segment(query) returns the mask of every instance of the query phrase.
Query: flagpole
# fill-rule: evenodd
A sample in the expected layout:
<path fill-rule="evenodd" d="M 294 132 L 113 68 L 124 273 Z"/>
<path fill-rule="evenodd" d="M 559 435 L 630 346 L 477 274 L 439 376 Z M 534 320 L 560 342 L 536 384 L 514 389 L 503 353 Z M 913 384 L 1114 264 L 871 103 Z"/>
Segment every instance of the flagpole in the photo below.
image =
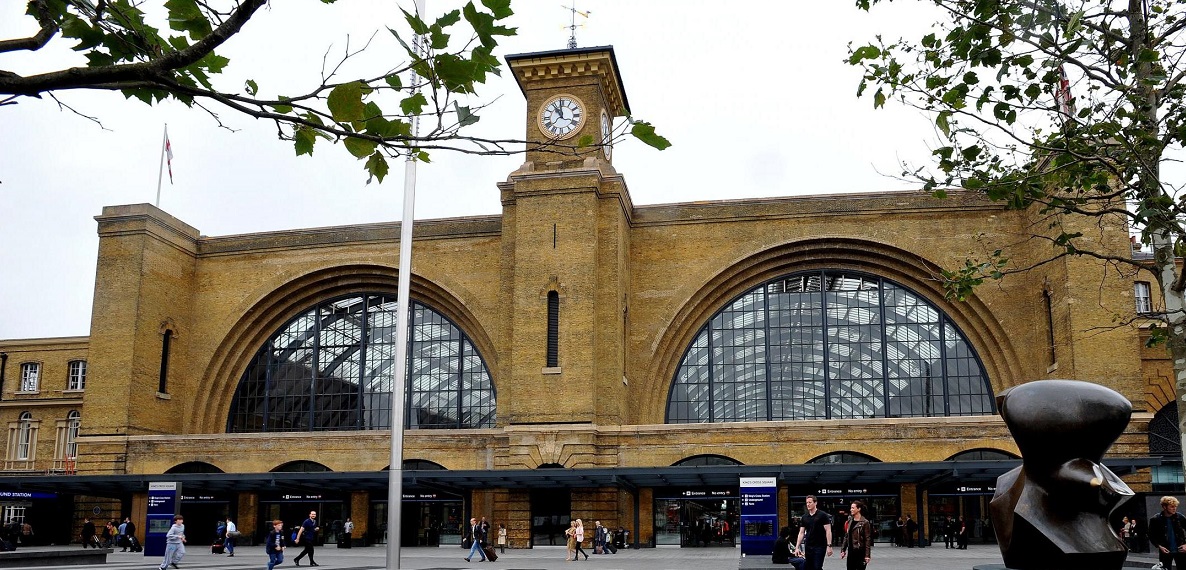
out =
<path fill-rule="evenodd" d="M 158 166 L 158 185 L 156 193 L 156 200 L 154 205 L 159 208 L 161 190 L 165 155 L 168 137 L 167 132 L 167 122 L 165 125 L 161 148 L 161 154 Z"/>
<path fill-rule="evenodd" d="M 403 486 L 402 482 L 403 430 L 405 420 L 408 334 L 410 310 L 410 280 L 417 162 L 414 154 L 409 148 L 405 165 L 404 200 L 402 216 L 398 268 L 397 311 L 394 377 L 392 384 L 391 445 L 389 462 L 388 483 L 386 565 L 388 570 L 400 570 L 400 560 Z M 416 57 L 422 56 L 424 37 L 414 35 L 413 48 Z M 417 15 L 425 18 L 426 0 L 415 0 Z M 412 117 L 412 137 L 418 136 L 418 117 Z M 410 83 L 414 91 L 419 79 L 413 70 Z"/>

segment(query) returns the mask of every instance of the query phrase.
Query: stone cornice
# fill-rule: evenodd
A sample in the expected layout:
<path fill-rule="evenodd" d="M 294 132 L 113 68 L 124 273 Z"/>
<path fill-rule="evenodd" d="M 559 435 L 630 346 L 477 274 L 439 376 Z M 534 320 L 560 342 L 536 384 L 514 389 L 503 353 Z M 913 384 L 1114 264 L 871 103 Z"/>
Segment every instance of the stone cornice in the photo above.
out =
<path fill-rule="evenodd" d="M 607 105 L 613 116 L 622 116 L 629 115 L 629 107 L 621 81 L 612 47 L 599 47 L 512 55 L 505 58 L 521 89 L 525 94 L 535 83 L 563 78 L 584 77 L 596 77 L 607 100 Z"/>
<path fill-rule="evenodd" d="M 56 337 L 6 340 L 0 339 L 0 352 L 5 351 L 50 351 L 87 349 L 89 345 L 89 336 L 73 336 L 69 337 Z"/>
<path fill-rule="evenodd" d="M 401 224 L 396 222 L 314 228 L 203 238 L 198 243 L 199 255 L 206 256 L 235 254 L 283 249 L 327 247 L 371 243 L 397 243 Z M 414 221 L 413 240 L 472 237 L 496 237 L 501 235 L 501 216 L 482 216 L 478 217 L 454 218 Z"/>
<path fill-rule="evenodd" d="M 104 207 L 101 215 L 94 218 L 99 224 L 98 235 L 103 238 L 131 235 L 143 233 L 153 236 L 191 255 L 196 251 L 195 241 L 201 236 L 198 230 L 150 204 L 131 204 L 133 205 L 109 206 Z"/>
<path fill-rule="evenodd" d="M 594 190 L 599 198 L 616 199 L 628 224 L 635 211 L 624 177 L 620 174 L 606 161 L 591 157 L 585 159 L 580 165 L 569 168 L 542 170 L 537 171 L 533 163 L 528 162 L 509 175 L 507 180 L 498 184 L 503 206 L 513 205 L 518 197 L 567 194 L 585 192 Z M 546 181 L 565 179 L 573 181 L 560 186 L 548 185 Z M 580 180 L 587 176 L 588 182 Z"/>
<path fill-rule="evenodd" d="M 935 198 L 930 193 L 921 191 L 902 191 L 896 192 L 817 195 L 665 204 L 638 207 L 635 211 L 635 226 L 651 226 L 775 219 L 783 218 L 895 214 L 899 216 L 908 214 L 940 211 L 1001 212 L 1007 210 L 1004 204 L 990 200 L 978 193 L 961 191 L 950 191 L 947 198 Z"/>

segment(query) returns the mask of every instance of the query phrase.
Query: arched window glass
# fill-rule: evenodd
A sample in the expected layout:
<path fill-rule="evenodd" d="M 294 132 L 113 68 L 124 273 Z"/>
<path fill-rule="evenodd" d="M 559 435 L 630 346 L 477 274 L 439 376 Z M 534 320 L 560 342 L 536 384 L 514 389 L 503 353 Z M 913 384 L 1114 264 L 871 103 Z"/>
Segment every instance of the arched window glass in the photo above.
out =
<path fill-rule="evenodd" d="M 32 429 L 32 416 L 30 412 L 24 412 L 20 414 L 18 422 L 18 434 L 15 458 L 17 460 L 30 460 Z"/>
<path fill-rule="evenodd" d="M 742 463 L 731 458 L 723 456 L 706 454 L 689 457 L 674 463 L 673 466 L 708 466 L 731 465 L 742 465 Z"/>
<path fill-rule="evenodd" d="M 324 472 L 328 472 L 332 471 L 330 468 L 318 462 L 305 460 L 298 460 L 285 463 L 272 469 L 271 472 L 307 473 Z"/>
<path fill-rule="evenodd" d="M 65 459 L 72 460 L 77 459 L 77 440 L 81 422 L 80 412 L 72 410 L 67 417 L 65 452 Z"/>
<path fill-rule="evenodd" d="M 257 353 L 240 380 L 228 420 L 228 432 L 391 429 L 390 393 L 393 385 L 396 332 L 396 299 L 379 293 L 337 298 L 317 305 L 281 327 Z M 413 301 L 409 324 L 408 371 L 405 423 L 406 428 L 480 428 L 495 426 L 495 393 L 485 363 L 467 336 L 443 315 L 422 304 Z"/>
<path fill-rule="evenodd" d="M 873 463 L 880 462 L 880 460 L 871 456 L 865 454 L 853 452 L 835 452 L 816 457 L 806 462 L 808 464 L 826 464 L 849 463 Z"/>
<path fill-rule="evenodd" d="M 966 461 L 977 460 L 1005 460 L 1020 459 L 1015 455 L 1004 451 L 989 449 L 978 449 L 974 450 L 970 450 L 958 453 L 948 458 L 947 461 L 953 461 L 962 460 Z"/>
<path fill-rule="evenodd" d="M 176 465 L 165 471 L 165 473 L 173 474 L 174 473 L 223 473 L 223 470 L 212 464 L 200 461 L 192 461 Z"/>
<path fill-rule="evenodd" d="M 992 390 L 979 360 L 959 329 L 940 311 L 918 295 L 894 283 L 876 276 L 834 271 L 812 271 L 777 278 L 743 294 L 712 317 L 690 344 L 673 380 L 667 407 L 667 423 L 764 421 L 851 418 L 953 416 L 995 413 Z"/>

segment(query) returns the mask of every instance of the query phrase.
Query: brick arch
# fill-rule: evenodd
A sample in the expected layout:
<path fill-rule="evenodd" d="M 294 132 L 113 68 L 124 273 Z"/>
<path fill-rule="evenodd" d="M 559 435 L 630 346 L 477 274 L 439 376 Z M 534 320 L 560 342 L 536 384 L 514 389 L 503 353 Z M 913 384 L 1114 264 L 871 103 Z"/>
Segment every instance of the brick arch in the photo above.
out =
<path fill-rule="evenodd" d="M 661 424 L 665 422 L 667 401 L 673 379 L 687 349 L 706 322 L 721 309 L 741 295 L 767 281 L 791 273 L 823 269 L 848 270 L 887 278 L 911 290 L 945 313 L 959 328 L 980 358 L 994 393 L 1020 382 L 1022 367 L 1018 356 L 1002 326 L 985 304 L 974 294 L 965 303 L 946 300 L 939 278 L 941 266 L 914 253 L 882 243 L 855 237 L 828 237 L 796 241 L 772 248 L 735 260 L 705 283 L 684 301 L 658 340 L 640 399 L 640 424 Z"/>
<path fill-rule="evenodd" d="M 321 301 L 345 295 L 374 292 L 397 295 L 398 273 L 395 268 L 371 265 L 350 265 L 323 269 L 305 274 L 280 285 L 252 303 L 226 335 L 211 358 L 199 384 L 207 389 L 200 390 L 192 408 L 192 433 L 223 433 L 236 388 L 246 368 L 263 343 L 283 325 Z M 493 385 L 497 386 L 494 344 L 483 326 L 458 297 L 439 285 L 413 274 L 411 278 L 411 298 L 429 306 L 455 323 L 469 338 L 484 360 Z"/>

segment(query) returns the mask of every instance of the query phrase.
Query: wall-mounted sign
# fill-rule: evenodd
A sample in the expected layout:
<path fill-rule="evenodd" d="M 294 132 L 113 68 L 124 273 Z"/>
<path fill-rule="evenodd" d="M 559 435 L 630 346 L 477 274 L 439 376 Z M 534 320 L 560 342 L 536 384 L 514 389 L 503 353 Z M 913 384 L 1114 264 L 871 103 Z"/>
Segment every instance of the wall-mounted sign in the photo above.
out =
<path fill-rule="evenodd" d="M 0 491 L 0 499 L 57 499 L 57 493 L 32 492 L 13 491 Z"/>

